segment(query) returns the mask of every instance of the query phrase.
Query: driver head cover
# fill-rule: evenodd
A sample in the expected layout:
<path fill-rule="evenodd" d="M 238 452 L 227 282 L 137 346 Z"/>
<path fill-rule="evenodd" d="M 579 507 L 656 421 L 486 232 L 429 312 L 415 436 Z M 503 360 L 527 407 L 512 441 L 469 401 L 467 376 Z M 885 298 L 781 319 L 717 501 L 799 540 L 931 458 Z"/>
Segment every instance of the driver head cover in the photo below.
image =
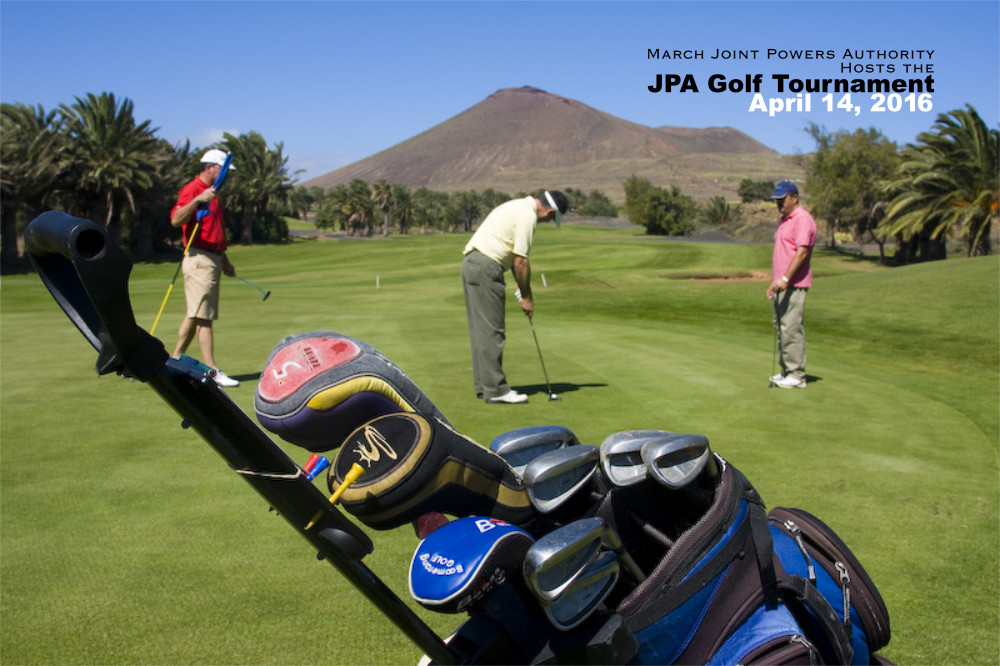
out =
<path fill-rule="evenodd" d="M 273 349 L 261 374 L 254 401 L 255 412 L 261 425 L 285 440 L 315 452 L 324 452 L 337 448 L 353 430 L 375 417 L 394 412 L 418 413 L 446 422 L 445 418 L 430 399 L 391 361 L 367 343 L 330 331 L 317 331 L 286 337 Z"/>

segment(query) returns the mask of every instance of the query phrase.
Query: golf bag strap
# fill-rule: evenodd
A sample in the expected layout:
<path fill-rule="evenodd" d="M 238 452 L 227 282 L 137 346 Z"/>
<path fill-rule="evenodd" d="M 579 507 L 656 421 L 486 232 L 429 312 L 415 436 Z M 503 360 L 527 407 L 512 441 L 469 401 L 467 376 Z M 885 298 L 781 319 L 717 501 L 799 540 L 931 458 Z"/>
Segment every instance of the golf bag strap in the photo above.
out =
<path fill-rule="evenodd" d="M 749 498 L 749 521 L 756 554 L 766 607 L 775 608 L 778 603 L 778 580 L 774 566 L 774 559 L 773 544 L 767 520 L 766 509 L 754 490 L 753 496 Z"/>
<path fill-rule="evenodd" d="M 800 576 L 792 574 L 784 577 L 778 584 L 782 599 L 803 626 L 808 626 L 809 619 L 803 615 L 802 610 L 808 611 L 827 639 L 833 652 L 834 664 L 851 664 L 853 660 L 853 648 L 850 635 L 830 604 L 816 587 Z"/>

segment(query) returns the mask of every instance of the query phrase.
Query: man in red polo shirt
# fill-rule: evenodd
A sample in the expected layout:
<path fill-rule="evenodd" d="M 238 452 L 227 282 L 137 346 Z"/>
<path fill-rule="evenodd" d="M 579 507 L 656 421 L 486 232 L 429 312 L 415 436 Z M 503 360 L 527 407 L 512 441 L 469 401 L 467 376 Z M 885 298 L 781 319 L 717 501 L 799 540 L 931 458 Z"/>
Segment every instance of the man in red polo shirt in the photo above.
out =
<path fill-rule="evenodd" d="M 201 361 L 216 370 L 215 380 L 220 386 L 229 387 L 239 386 L 239 382 L 229 377 L 217 367 L 214 357 L 214 340 L 213 323 L 218 317 L 221 274 L 233 277 L 236 271 L 226 256 L 227 244 L 223 210 L 213 185 L 227 156 L 225 152 L 211 148 L 201 158 L 202 171 L 180 190 L 177 202 L 171 211 L 170 225 L 182 228 L 182 236 L 186 244 L 192 233 L 196 234 L 182 262 L 187 312 L 178 332 L 178 339 L 173 356 L 178 359 L 196 337 L 202 353 Z M 206 204 L 209 212 L 199 222 L 197 218 L 198 207 Z"/>

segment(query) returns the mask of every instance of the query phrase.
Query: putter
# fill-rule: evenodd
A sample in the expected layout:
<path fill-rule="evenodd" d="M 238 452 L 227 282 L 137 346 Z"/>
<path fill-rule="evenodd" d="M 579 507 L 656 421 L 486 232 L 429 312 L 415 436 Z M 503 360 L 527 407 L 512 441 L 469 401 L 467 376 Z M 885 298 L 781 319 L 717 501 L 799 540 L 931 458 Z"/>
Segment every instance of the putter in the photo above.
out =
<path fill-rule="evenodd" d="M 676 490 L 683 488 L 695 480 L 707 468 L 712 478 L 718 478 L 719 471 L 712 454 L 707 437 L 701 435 L 683 434 L 647 442 L 641 449 L 641 456 L 647 468 L 649 475 L 668 488 Z"/>
<path fill-rule="evenodd" d="M 562 402 L 562 399 L 553 392 L 551 386 L 545 365 L 534 325 L 532 316 L 528 315 L 529 323 L 539 357 L 540 363 L 542 367 L 548 393 L 548 402 Z"/>
<path fill-rule="evenodd" d="M 605 551 L 570 584 L 559 598 L 549 604 L 543 603 L 545 614 L 556 629 L 566 631 L 574 629 L 590 617 L 615 586 L 619 578 L 620 566 L 618 559 L 613 553 Z"/>
<path fill-rule="evenodd" d="M 772 372 L 769 379 L 768 388 L 775 387 L 774 378 L 776 374 L 777 361 L 780 345 L 780 319 L 777 312 L 778 294 L 774 294 L 772 301 L 772 305 L 774 312 L 774 318 L 773 322 L 774 332 L 774 346 L 772 360 Z"/>
<path fill-rule="evenodd" d="M 262 301 L 266 301 L 272 292 L 269 290 L 265 292 L 265 291 L 255 284 L 237 275 L 236 274 L 235 278 L 256 289 L 263 294 Z"/>
<path fill-rule="evenodd" d="M 511 467 L 519 477 L 523 477 L 525 467 L 532 460 L 543 454 L 557 449 L 581 444 L 569 428 L 553 425 L 542 425 L 519 428 L 500 434 L 490 443 L 490 450 L 501 456 Z"/>
<path fill-rule="evenodd" d="M 640 482 L 647 477 L 647 468 L 641 457 L 641 447 L 649 441 L 671 436 L 676 433 L 659 430 L 634 430 L 614 433 L 606 438 L 600 446 L 600 456 L 601 466 L 607 479 L 615 486 L 622 487 L 633 485 Z"/>
<path fill-rule="evenodd" d="M 624 547 L 617 533 L 609 527 L 604 519 L 599 517 L 589 517 L 572 522 L 545 535 L 532 544 L 524 556 L 523 571 L 525 582 L 533 594 L 544 603 L 553 602 L 563 595 L 573 582 L 594 562 L 602 548 L 606 547 L 613 551 L 632 578 L 639 582 L 645 580 L 644 574 Z"/>
<path fill-rule="evenodd" d="M 597 446 L 579 445 L 562 448 L 540 455 L 529 462 L 524 469 L 523 480 L 529 499 L 536 510 L 544 514 L 552 512 L 572 497 L 590 481 L 598 466 L 600 453 Z"/>

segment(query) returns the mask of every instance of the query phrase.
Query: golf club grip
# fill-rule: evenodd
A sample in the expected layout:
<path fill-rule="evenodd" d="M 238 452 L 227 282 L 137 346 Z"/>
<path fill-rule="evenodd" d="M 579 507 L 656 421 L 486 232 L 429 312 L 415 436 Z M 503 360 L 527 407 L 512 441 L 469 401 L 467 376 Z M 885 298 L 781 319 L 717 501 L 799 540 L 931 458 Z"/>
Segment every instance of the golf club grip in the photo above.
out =
<path fill-rule="evenodd" d="M 257 427 L 204 371 L 170 358 L 161 342 L 136 325 L 128 294 L 128 277 L 133 266 L 121 249 L 108 241 L 105 229 L 91 222 L 53 211 L 32 220 L 25 232 L 26 247 L 37 272 L 57 303 L 99 353 L 98 374 L 116 372 L 145 381 L 228 462 L 230 467 L 253 487 L 301 534 L 425 653 L 440 664 L 454 663 L 455 657 L 438 635 L 360 561 L 374 546 L 365 534 L 327 501 L 326 497 L 308 480 L 293 460 Z M 325 512 L 313 531 L 303 528 L 321 508 Z"/>

